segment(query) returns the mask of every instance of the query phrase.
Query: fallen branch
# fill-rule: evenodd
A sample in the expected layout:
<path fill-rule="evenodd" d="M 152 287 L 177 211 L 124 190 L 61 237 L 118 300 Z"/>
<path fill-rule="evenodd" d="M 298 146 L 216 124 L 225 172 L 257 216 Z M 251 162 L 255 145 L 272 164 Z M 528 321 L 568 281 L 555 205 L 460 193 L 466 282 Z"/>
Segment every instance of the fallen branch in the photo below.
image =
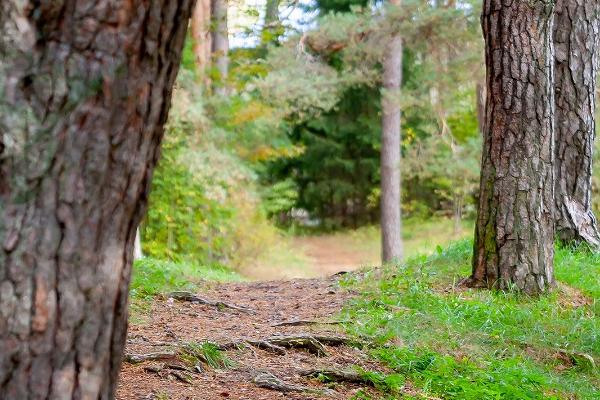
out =
<path fill-rule="evenodd" d="M 233 304 L 227 303 L 220 301 L 215 301 L 203 298 L 194 294 L 190 292 L 182 291 L 176 291 L 168 294 L 167 297 L 175 299 L 175 300 L 184 301 L 211 306 L 221 309 L 222 308 L 226 308 L 249 314 L 254 313 L 254 310 L 244 306 L 238 306 Z"/>

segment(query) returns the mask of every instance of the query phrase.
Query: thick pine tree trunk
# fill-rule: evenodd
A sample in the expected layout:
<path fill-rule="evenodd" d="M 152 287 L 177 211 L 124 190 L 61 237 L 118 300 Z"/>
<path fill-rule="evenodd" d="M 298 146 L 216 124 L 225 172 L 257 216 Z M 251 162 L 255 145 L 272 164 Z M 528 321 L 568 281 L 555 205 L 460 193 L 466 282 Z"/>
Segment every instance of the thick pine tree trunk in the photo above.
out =
<path fill-rule="evenodd" d="M 215 93 L 219 95 L 227 95 L 226 81 L 228 76 L 229 62 L 228 51 L 229 53 L 228 26 L 228 0 L 212 0 L 212 6 L 211 4 L 213 22 L 212 23 L 212 48 L 213 60 L 219 79 L 215 82 L 214 89 Z"/>
<path fill-rule="evenodd" d="M 599 18 L 600 7 L 597 1 L 581 0 L 558 0 L 556 4 L 554 32 L 555 58 L 555 102 L 556 106 L 555 125 L 556 150 L 555 171 L 556 227 L 557 237 L 566 242 L 585 242 L 596 248 L 600 248 L 600 236 L 591 206 L 592 163 L 595 132 L 596 76 L 598 72 Z"/>
<path fill-rule="evenodd" d="M 481 176 L 480 197 L 474 244 L 473 273 L 469 283 L 473 286 L 494 287 L 504 289 L 514 286 L 530 294 L 547 290 L 553 283 L 553 200 L 553 120 L 554 116 L 552 22 L 553 3 L 549 1 L 516 0 L 509 2 L 501 0 L 484 0 L 482 23 L 486 47 L 487 87 L 487 101 Z"/>
<path fill-rule="evenodd" d="M 401 177 L 400 173 L 401 153 L 400 145 L 401 127 L 401 113 L 397 97 L 399 93 L 402 79 L 402 40 L 399 34 L 395 32 L 386 45 L 383 63 L 382 123 L 381 166 L 381 219 L 382 241 L 382 262 L 388 262 L 401 259 L 403 255 L 401 232 L 401 213 L 400 206 L 401 202 L 400 189 Z M 400 6 L 400 0 L 390 0 L 391 5 Z"/>
<path fill-rule="evenodd" d="M 127 299 L 136 228 L 145 209 L 152 171 L 159 155 L 159 147 L 193 0 L 118 1 L 114 0 L 57 0 L 53 1 L 3 0 L 0 15 L 0 399 L 113 399 L 127 330 Z"/>

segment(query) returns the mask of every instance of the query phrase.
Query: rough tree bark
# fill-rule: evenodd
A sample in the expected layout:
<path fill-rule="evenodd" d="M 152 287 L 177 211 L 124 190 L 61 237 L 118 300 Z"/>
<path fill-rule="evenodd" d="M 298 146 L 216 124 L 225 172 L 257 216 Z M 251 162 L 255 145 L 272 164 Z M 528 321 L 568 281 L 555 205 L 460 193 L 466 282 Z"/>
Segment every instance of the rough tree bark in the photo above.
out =
<path fill-rule="evenodd" d="M 509 2 L 502 0 L 484 0 L 482 24 L 485 39 L 487 78 L 487 101 L 478 214 L 475 236 L 472 278 L 468 283 L 473 286 L 495 287 L 505 289 L 514 286 L 528 293 L 545 292 L 553 283 L 553 153 L 553 115 L 554 111 L 553 70 L 554 55 L 552 39 L 553 2 L 542 0 L 516 0 Z"/>
<path fill-rule="evenodd" d="M 210 63 L 210 58 L 212 50 L 211 26 L 211 4 L 210 0 L 197 0 L 192 16 L 191 29 L 192 37 L 194 41 L 194 52 L 198 73 L 202 80 L 207 81 L 206 76 L 206 71 Z"/>
<path fill-rule="evenodd" d="M 212 0 L 211 6 L 212 14 L 212 55 L 214 64 L 218 73 L 218 79 L 214 84 L 214 92 L 218 95 L 227 95 L 226 81 L 228 76 L 229 60 L 228 53 L 229 49 L 228 30 L 228 0 Z"/>
<path fill-rule="evenodd" d="M 399 33 L 393 33 L 386 45 L 383 63 L 382 121 L 381 168 L 381 222 L 382 244 L 382 262 L 388 262 L 401 259 L 403 255 L 403 250 L 401 234 L 401 213 L 400 206 L 401 202 L 400 189 L 401 177 L 400 173 L 401 153 L 400 145 L 401 127 L 401 113 L 397 97 L 400 90 L 402 78 L 402 40 Z M 401 0 L 390 0 L 390 5 L 397 6 L 401 5 Z"/>
<path fill-rule="evenodd" d="M 585 242 L 597 249 L 600 248 L 600 236 L 591 205 L 592 163 L 595 134 L 596 76 L 598 72 L 598 48 L 600 37 L 600 27 L 599 18 L 600 6 L 597 1 L 581 0 L 557 0 L 556 5 L 554 31 L 555 59 L 555 102 L 556 106 L 555 123 L 555 165 L 556 233 L 560 240 L 567 242 Z"/>
<path fill-rule="evenodd" d="M 116 0 L 3 0 L 0 14 L 0 399 L 113 399 L 127 328 L 127 299 L 136 228 L 145 209 L 152 171 L 159 155 L 159 149 L 193 0 L 120 1 Z"/>

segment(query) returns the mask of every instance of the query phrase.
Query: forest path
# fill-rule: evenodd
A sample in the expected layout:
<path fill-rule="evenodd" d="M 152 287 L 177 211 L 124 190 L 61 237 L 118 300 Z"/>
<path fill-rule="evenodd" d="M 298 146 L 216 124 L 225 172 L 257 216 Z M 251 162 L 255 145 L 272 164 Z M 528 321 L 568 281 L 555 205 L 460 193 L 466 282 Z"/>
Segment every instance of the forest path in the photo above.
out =
<path fill-rule="evenodd" d="M 350 399 L 361 389 L 368 393 L 374 389 L 361 385 L 344 383 L 326 386 L 317 379 L 303 377 L 301 372 L 319 368 L 350 370 L 355 366 L 370 370 L 382 370 L 379 366 L 371 364 L 363 351 L 346 343 L 334 345 L 325 339 L 319 339 L 327 354 L 314 354 L 302 348 L 277 349 L 281 354 L 248 345 L 221 352 L 235 364 L 228 368 L 214 368 L 200 362 L 201 371 L 194 371 L 195 361 L 188 350 L 183 350 L 184 355 L 169 356 L 169 350 L 185 348 L 186 343 L 201 344 L 207 342 L 222 344 L 265 340 L 275 337 L 286 337 L 291 335 L 345 337 L 342 327 L 335 323 L 344 304 L 354 294 L 339 285 L 339 276 L 322 279 L 301 279 L 285 281 L 217 284 L 208 282 L 197 294 L 204 298 L 244 307 L 251 311 L 225 308 L 166 298 L 154 300 L 145 322 L 132 325 L 129 330 L 126 353 L 135 355 L 165 352 L 163 360 L 123 364 L 117 398 L 123 400 L 154 399 L 158 400 L 227 399 L 244 400 L 299 399 Z M 284 392 L 259 387 L 255 380 L 263 378 L 271 374 L 287 384 L 296 385 L 299 391 Z M 293 326 L 279 325 L 291 321 L 319 321 L 324 323 Z"/>

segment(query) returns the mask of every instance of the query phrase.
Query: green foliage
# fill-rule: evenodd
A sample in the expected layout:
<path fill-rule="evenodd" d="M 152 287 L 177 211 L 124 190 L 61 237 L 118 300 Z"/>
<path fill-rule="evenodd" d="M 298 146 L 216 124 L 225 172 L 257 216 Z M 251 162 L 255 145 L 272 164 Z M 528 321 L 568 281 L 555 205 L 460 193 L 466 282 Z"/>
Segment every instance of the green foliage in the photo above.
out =
<path fill-rule="evenodd" d="M 377 345 L 371 355 L 382 361 L 425 394 L 447 398 L 476 399 L 554 399 L 570 398 L 595 399 L 600 393 L 600 372 L 589 363 L 578 363 L 565 358 L 563 354 L 576 354 L 597 359 L 600 355 L 600 322 L 597 301 L 599 257 L 586 251 L 561 248 L 557 249 L 556 270 L 560 285 L 553 293 L 535 299 L 518 293 L 469 290 L 454 286 L 468 273 L 472 246 L 471 241 L 462 241 L 440 250 L 434 255 L 416 257 L 397 267 L 388 269 L 376 278 L 369 273 L 361 278 L 349 278 L 347 284 L 365 293 L 346 310 L 346 319 L 354 322 L 347 327 L 353 334 L 371 338 Z"/>
<path fill-rule="evenodd" d="M 130 288 L 130 293 L 133 298 L 141 299 L 178 290 L 195 290 L 200 282 L 205 280 L 226 282 L 227 281 L 237 281 L 242 280 L 240 276 L 225 267 L 214 265 L 207 266 L 189 262 L 170 262 L 147 257 L 136 261 L 133 268 L 133 273 Z"/>
<path fill-rule="evenodd" d="M 363 225 L 377 221 L 379 197 L 380 108 L 381 62 L 387 37 L 394 31 L 399 31 L 405 40 L 402 93 L 394 94 L 402 111 L 403 152 L 409 161 L 401 167 L 406 178 L 403 202 L 405 214 L 427 215 L 452 212 L 459 220 L 472 203 L 478 177 L 478 128 L 474 93 L 477 81 L 481 79 L 481 37 L 478 29 L 478 2 L 460 2 L 460 6 L 448 7 L 422 0 L 408 0 L 399 8 L 363 7 L 366 3 L 335 0 L 315 3 L 322 13 L 314 27 L 301 37 L 291 36 L 280 47 L 269 49 L 265 62 L 267 73 L 255 82 L 262 99 L 286 121 L 291 142 L 304 150 L 295 156 L 270 159 L 260 174 L 265 185 L 272 185 L 293 178 L 300 193 L 294 208 L 303 208 L 326 229 Z"/>
<path fill-rule="evenodd" d="M 142 225 L 142 243 L 145 254 L 155 258 L 180 261 L 189 260 L 206 265 L 222 264 L 235 268 L 245 265 L 251 265 L 277 237 L 278 233 L 269 223 L 261 203 L 256 173 L 251 169 L 254 158 L 269 157 L 271 153 L 278 156 L 290 149 L 283 144 L 279 149 L 265 143 L 266 132 L 272 126 L 264 106 L 252 100 L 246 101 L 239 97 L 226 101 L 211 99 L 207 101 L 201 97 L 202 90 L 184 70 L 179 79 L 179 87 L 174 94 L 172 111 L 163 143 L 162 156 L 154 174 L 149 211 Z"/>
<path fill-rule="evenodd" d="M 263 196 L 263 206 L 269 216 L 275 216 L 284 215 L 290 212 L 297 203 L 298 197 L 298 189 L 295 182 L 291 179 L 286 179 L 275 183 L 270 187 L 265 188 Z"/>

